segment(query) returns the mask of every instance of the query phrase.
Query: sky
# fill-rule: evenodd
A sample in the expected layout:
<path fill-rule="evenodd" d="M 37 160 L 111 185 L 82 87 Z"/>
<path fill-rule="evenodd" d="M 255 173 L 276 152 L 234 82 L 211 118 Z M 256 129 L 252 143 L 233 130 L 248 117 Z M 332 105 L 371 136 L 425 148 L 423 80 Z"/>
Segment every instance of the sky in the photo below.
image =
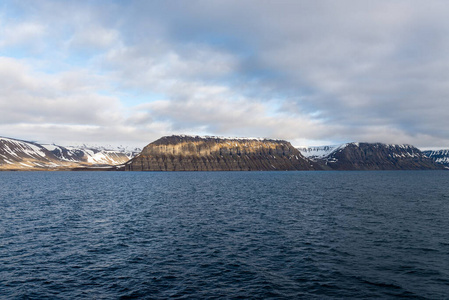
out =
<path fill-rule="evenodd" d="M 295 146 L 314 146 L 354 142 L 408 143 L 424 149 L 449 148 L 449 5 L 448 1 L 388 0 L 365 1 L 353 0 L 330 1 L 274 0 L 104 1 L 1 0 L 0 8 L 0 136 L 64 145 L 90 144 L 141 147 L 165 135 L 180 134 L 244 137 L 262 137 L 288 140 Z"/>

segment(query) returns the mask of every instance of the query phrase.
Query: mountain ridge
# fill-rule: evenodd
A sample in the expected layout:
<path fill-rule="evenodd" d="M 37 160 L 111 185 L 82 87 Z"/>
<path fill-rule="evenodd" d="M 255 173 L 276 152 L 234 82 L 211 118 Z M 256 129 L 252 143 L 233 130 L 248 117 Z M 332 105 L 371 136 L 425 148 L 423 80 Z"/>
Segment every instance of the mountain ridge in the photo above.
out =
<path fill-rule="evenodd" d="M 113 150 L 106 150 L 91 148 L 81 148 L 60 146 L 53 144 L 39 144 L 35 142 L 26 141 L 12 138 L 0 137 L 0 170 L 70 170 L 75 168 L 104 167 L 106 166 L 111 167 L 123 164 L 133 157 L 128 154 Z"/>
<path fill-rule="evenodd" d="M 109 150 L 104 146 L 61 146 L 53 144 L 41 144 L 12 138 L 0 137 L 0 170 L 103 170 L 176 171 L 216 171 L 269 170 L 425 170 L 449 169 L 449 150 L 422 151 L 411 145 L 354 142 L 337 145 L 295 148 L 287 141 L 277 139 L 183 135 L 173 135 L 162 137 L 152 142 L 140 151 L 121 146 L 118 150 Z"/>
<path fill-rule="evenodd" d="M 353 142 L 334 146 L 311 147 L 302 149 L 303 153 L 312 160 L 322 165 L 324 169 L 337 170 L 413 170 L 436 169 L 444 169 L 443 165 L 437 163 L 426 156 L 417 148 L 411 145 L 405 144 L 391 144 L 377 143 Z"/>
<path fill-rule="evenodd" d="M 427 150 L 423 151 L 424 155 L 425 155 L 436 162 L 444 165 L 448 167 L 449 167 L 449 149 L 443 149 L 439 150 Z"/>

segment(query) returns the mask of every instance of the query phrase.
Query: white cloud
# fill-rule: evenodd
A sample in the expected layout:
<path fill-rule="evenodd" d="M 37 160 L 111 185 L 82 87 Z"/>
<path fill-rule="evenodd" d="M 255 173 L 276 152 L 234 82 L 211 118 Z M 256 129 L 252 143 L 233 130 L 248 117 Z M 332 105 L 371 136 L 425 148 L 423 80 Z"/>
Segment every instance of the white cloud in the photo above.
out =
<path fill-rule="evenodd" d="M 96 81 L 101 86 L 101 81 L 85 72 L 81 71 L 75 71 L 48 75 L 38 72 L 24 62 L 15 59 L 0 57 L 0 81 L 4 84 L 0 92 L 0 109 L 2 116 L 0 123 L 3 128 L 2 135 L 17 133 L 17 128 L 35 128 L 41 130 L 40 135 L 46 135 L 45 141 L 49 141 L 53 133 L 52 129 L 63 127 L 72 128 L 66 133 L 76 133 L 78 139 L 82 138 L 82 134 L 90 131 L 77 131 L 76 128 L 97 128 L 99 133 L 106 128 L 122 125 L 125 119 L 122 115 L 123 109 L 118 98 L 99 94 L 94 88 Z M 16 137 L 32 136 L 37 133 L 25 132 Z"/>
<path fill-rule="evenodd" d="M 191 1 L 188 6 L 173 2 L 131 1 L 126 3 L 116 2 L 105 5 L 73 2 L 62 4 L 57 1 L 34 2 L 29 12 L 23 5 L 24 14 L 13 23 L 1 22 L 7 25 L 0 47 L 36 45 L 45 40 L 38 55 L 20 61 L 3 58 L 0 68 L 0 79 L 4 87 L 0 94 L 0 107 L 9 113 L 0 122 L 4 124 L 22 124 L 25 118 L 28 124 L 47 125 L 48 135 L 56 128 L 67 126 L 98 126 L 111 136 L 98 135 L 100 139 L 112 137 L 111 127 L 128 140 L 140 141 L 165 134 L 200 131 L 205 134 L 266 136 L 289 139 L 303 144 L 309 142 L 318 143 L 356 141 L 404 142 L 417 145 L 449 147 L 448 119 L 445 112 L 449 109 L 447 79 L 449 72 L 448 9 L 445 1 L 378 1 L 370 3 L 358 1 L 241 1 Z M 74 128 L 68 131 L 81 140 L 84 136 Z M 17 29 L 19 33 L 15 38 L 12 33 Z"/>
<path fill-rule="evenodd" d="M 12 23 L 0 22 L 0 48 L 10 46 L 21 46 L 28 45 L 33 42 L 41 40 L 45 34 L 46 30 L 45 26 L 39 23 L 32 22 Z"/>
<path fill-rule="evenodd" d="M 88 24 L 87 26 L 80 26 L 75 32 L 73 36 L 69 39 L 67 43 L 67 47 L 77 49 L 91 49 L 93 50 L 104 49 L 115 46 L 121 42 L 120 33 L 116 30 Z"/>
<path fill-rule="evenodd" d="M 95 80 L 95 76 L 90 77 L 84 72 L 74 72 L 54 74 L 49 75 L 34 71 L 31 67 L 15 59 L 0 57 L 0 80 L 3 84 L 3 89 L 0 90 L 0 106 L 4 116 L 0 122 L 22 122 L 26 120 L 32 123 L 38 123 L 43 121 L 52 122 L 58 122 L 94 124 L 108 124 L 119 117 L 110 112 L 116 110 L 120 107 L 119 100 L 113 97 L 100 95 L 93 90 L 91 80 Z"/>

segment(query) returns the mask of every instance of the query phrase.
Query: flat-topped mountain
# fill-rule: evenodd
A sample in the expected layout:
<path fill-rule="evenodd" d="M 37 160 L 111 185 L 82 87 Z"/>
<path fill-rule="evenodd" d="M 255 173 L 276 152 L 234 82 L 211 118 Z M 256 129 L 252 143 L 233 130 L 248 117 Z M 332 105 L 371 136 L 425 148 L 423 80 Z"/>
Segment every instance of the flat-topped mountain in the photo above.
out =
<path fill-rule="evenodd" d="M 413 146 L 409 145 L 400 145 L 376 143 L 348 143 L 343 145 L 311 148 L 307 148 L 301 152 L 306 156 L 320 164 L 326 169 L 335 170 L 422 170 L 443 169 L 444 167 L 425 156 L 420 150 Z"/>
<path fill-rule="evenodd" d="M 127 163 L 125 169 L 129 171 L 234 171 L 279 170 L 313 170 L 319 168 L 312 162 L 303 157 L 300 152 L 287 141 L 266 139 L 234 138 L 204 137 L 194 136 L 174 135 L 160 138 L 146 146 L 140 154 Z"/>
<path fill-rule="evenodd" d="M 67 170 L 75 168 L 115 166 L 123 164 L 133 157 L 131 152 L 123 152 L 115 150 L 109 150 L 90 147 L 66 147 L 54 145 L 41 145 L 37 143 L 9 138 L 0 137 L 0 170 Z"/>
<path fill-rule="evenodd" d="M 443 149 L 445 150 L 429 150 L 423 151 L 424 156 L 425 155 L 436 162 L 444 165 L 448 167 L 449 167 L 449 150 L 447 149 Z"/>
<path fill-rule="evenodd" d="M 41 145 L 37 143 L 9 138 L 0 137 L 0 170 L 115 170 L 140 171 L 221 171 L 284 170 L 428 170 L 449 169 L 449 150 L 428 151 L 422 152 L 413 146 L 375 143 L 349 143 L 340 145 L 311 147 L 296 149 L 288 141 L 268 139 L 207 137 L 178 135 L 173 135 L 160 138 L 146 146 L 141 152 L 137 149 L 130 150 L 125 147 L 113 149 L 97 146 L 65 147 L 56 145 Z"/>

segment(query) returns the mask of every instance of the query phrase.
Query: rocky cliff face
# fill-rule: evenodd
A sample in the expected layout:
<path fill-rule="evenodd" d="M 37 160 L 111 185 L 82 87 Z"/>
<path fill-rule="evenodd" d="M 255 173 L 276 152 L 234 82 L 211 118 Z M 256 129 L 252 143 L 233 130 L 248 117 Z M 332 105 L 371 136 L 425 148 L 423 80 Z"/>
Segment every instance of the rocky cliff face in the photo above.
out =
<path fill-rule="evenodd" d="M 449 167 L 449 150 L 445 149 L 446 150 L 431 150 L 423 151 L 423 154 L 431 159 L 436 162 L 444 165 L 447 167 Z"/>
<path fill-rule="evenodd" d="M 140 154 L 126 164 L 126 171 L 241 171 L 264 170 L 313 170 L 318 167 L 312 162 L 304 158 L 299 151 L 292 146 L 288 141 L 272 140 L 206 137 L 192 136 L 167 136 L 147 145 Z"/>
<path fill-rule="evenodd" d="M 410 145 L 398 145 L 375 143 L 348 143 L 333 148 L 331 152 L 324 156 L 313 159 L 317 162 L 325 169 L 334 170 L 424 170 L 443 169 L 442 165 L 436 163 L 427 157 L 418 149 Z"/>

